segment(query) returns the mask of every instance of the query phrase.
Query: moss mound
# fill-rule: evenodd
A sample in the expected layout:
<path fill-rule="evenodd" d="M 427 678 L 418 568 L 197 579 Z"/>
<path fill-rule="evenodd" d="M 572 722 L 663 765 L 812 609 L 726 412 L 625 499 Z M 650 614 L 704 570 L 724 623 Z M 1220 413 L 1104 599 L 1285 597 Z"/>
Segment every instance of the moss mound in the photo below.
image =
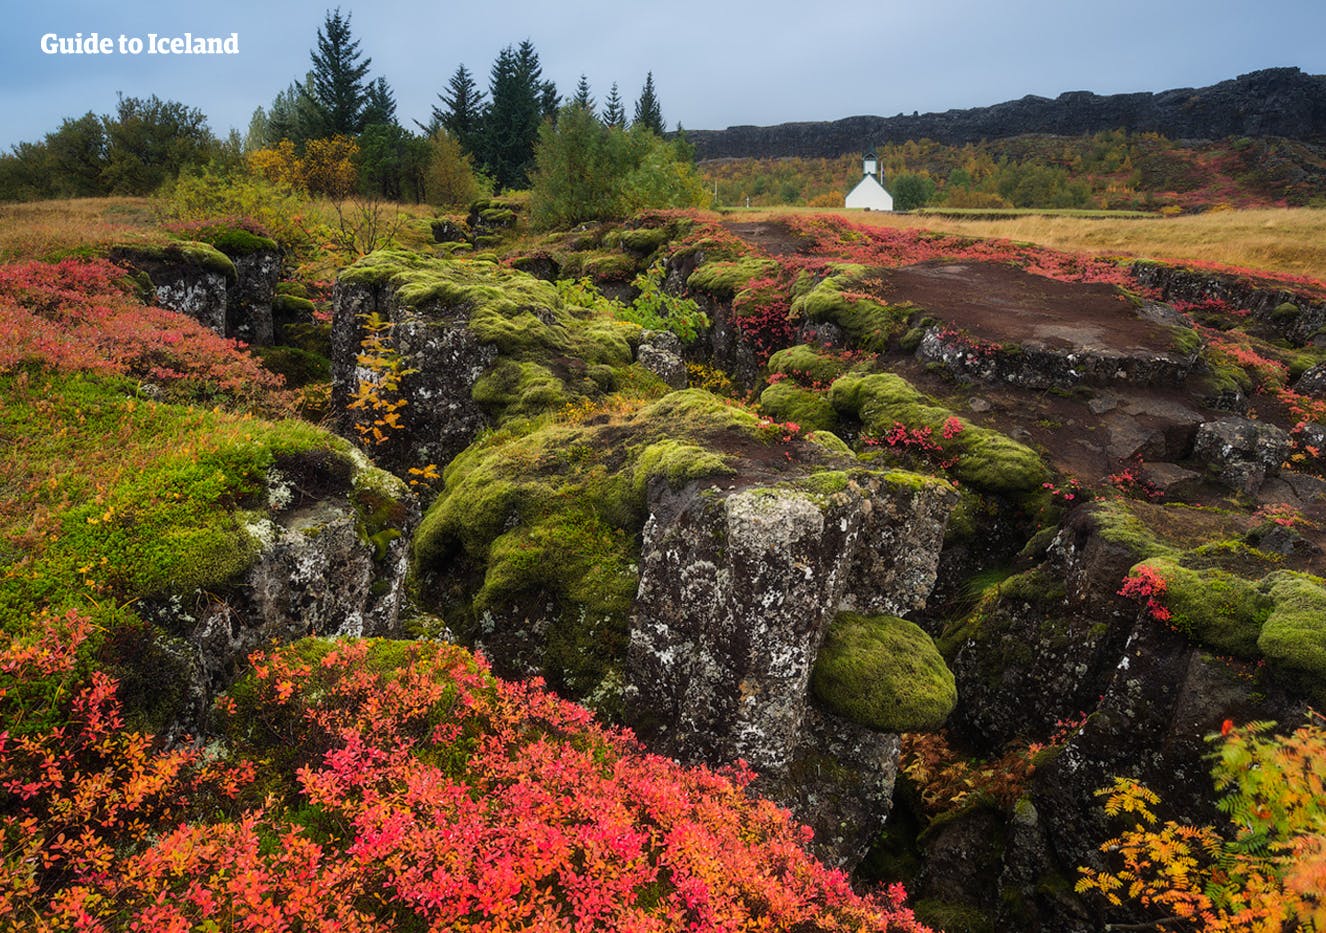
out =
<path fill-rule="evenodd" d="M 1269 575 L 1263 583 L 1273 607 L 1262 628 L 1256 645 L 1269 662 L 1287 675 L 1291 686 L 1303 692 L 1317 705 L 1326 703 L 1326 588 L 1319 579 L 1287 572 Z"/>
<path fill-rule="evenodd" d="M 237 274 L 233 261 L 224 253 L 208 243 L 181 240 L 160 244 L 148 244 L 138 243 L 113 246 L 110 250 L 111 261 L 127 261 L 131 264 L 150 263 L 191 266 L 223 275 L 230 281 L 236 281 Z"/>
<path fill-rule="evenodd" d="M 732 261 L 713 261 L 702 264 L 689 276 L 687 283 L 690 288 L 708 293 L 720 298 L 730 299 L 751 280 L 775 274 L 779 266 L 774 260 L 755 257 L 746 257 Z"/>
<path fill-rule="evenodd" d="M 850 291 L 863 269 L 855 266 L 842 266 L 838 274 L 829 276 L 807 289 L 798 289 L 801 293 L 794 298 L 791 305 L 792 314 L 815 322 L 830 322 L 841 328 L 854 346 L 874 352 L 884 352 L 890 341 L 903 333 L 913 310 L 909 307 L 890 307 L 864 295 L 855 294 Z"/>
<path fill-rule="evenodd" d="M 912 430 L 929 428 L 936 439 L 940 437 L 946 424 L 953 418 L 962 429 L 944 442 L 945 451 L 958 456 L 950 472 L 964 483 L 991 493 L 1022 493 L 1038 489 L 1050 474 L 1039 456 L 1029 448 L 995 431 L 975 426 L 917 392 L 905 379 L 893 373 L 868 375 L 847 375 L 836 381 L 830 390 L 830 402 L 840 414 L 859 419 L 867 430 L 883 437 L 898 423 Z"/>
<path fill-rule="evenodd" d="M 781 422 L 792 422 L 809 431 L 834 431 L 838 424 L 837 414 L 824 393 L 804 388 L 791 381 L 784 380 L 769 386 L 762 392 L 759 400 L 761 409 L 774 419 Z"/>
<path fill-rule="evenodd" d="M 812 672 L 812 687 L 817 698 L 836 714 L 882 732 L 928 731 L 940 728 L 957 703 L 955 680 L 929 636 L 915 624 L 893 616 L 866 617 L 853 613 L 841 613 L 830 626 Z"/>
<path fill-rule="evenodd" d="M 426 313 L 442 309 L 462 309 L 469 315 L 469 327 L 478 339 L 497 348 L 500 360 L 474 385 L 473 397 L 488 409 L 498 422 L 554 409 L 581 397 L 595 398 L 630 383 L 647 395 L 658 395 L 667 388 L 632 364 L 631 341 L 639 339 L 640 326 L 615 319 L 601 307 L 575 305 L 564 300 L 554 285 L 523 272 L 478 259 L 437 259 L 402 250 L 380 250 L 362 259 L 341 273 L 343 282 L 392 286 L 398 304 Z"/>
<path fill-rule="evenodd" d="M 836 379 L 847 371 L 849 365 L 841 359 L 825 353 L 809 345 L 801 344 L 775 352 L 770 358 L 767 365 L 770 373 L 781 373 L 798 381 L 809 385 L 827 387 Z"/>

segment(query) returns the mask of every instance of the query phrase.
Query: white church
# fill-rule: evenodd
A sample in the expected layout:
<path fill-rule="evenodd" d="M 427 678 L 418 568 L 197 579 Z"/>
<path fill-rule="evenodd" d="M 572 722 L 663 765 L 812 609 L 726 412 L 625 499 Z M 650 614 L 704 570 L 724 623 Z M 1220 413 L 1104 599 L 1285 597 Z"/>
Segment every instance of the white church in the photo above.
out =
<path fill-rule="evenodd" d="M 881 174 L 878 169 L 878 160 L 873 150 L 866 153 L 863 158 L 863 176 L 861 180 L 845 198 L 845 207 L 851 209 L 860 209 L 880 211 L 893 211 L 893 198 L 883 186 Z"/>

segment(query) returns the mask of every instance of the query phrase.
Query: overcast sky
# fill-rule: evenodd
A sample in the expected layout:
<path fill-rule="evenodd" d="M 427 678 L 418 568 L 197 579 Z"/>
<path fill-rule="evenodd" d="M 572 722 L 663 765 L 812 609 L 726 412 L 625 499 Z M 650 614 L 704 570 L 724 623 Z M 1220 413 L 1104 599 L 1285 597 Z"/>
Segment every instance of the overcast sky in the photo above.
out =
<path fill-rule="evenodd" d="M 629 109 L 651 69 L 667 123 L 707 128 L 979 106 L 1032 94 L 1052 97 L 1070 89 L 1112 93 L 1206 85 L 1259 68 L 1294 65 L 1314 74 L 1326 73 L 1326 3 L 1321 0 L 1113 0 L 1109 4 L 1076 0 L 883 0 L 764 0 L 760 2 L 605 0 L 555 3 L 548 0 L 377 0 L 373 4 L 344 1 L 362 48 L 396 92 L 400 120 L 424 119 L 450 74 L 463 61 L 484 83 L 499 48 L 529 37 L 538 49 L 546 76 L 568 95 L 583 71 L 600 103 L 612 81 L 618 82 Z M 132 96 L 160 95 L 203 109 L 217 134 L 247 127 L 252 111 L 305 72 L 327 0 L 221 0 L 209 3 L 84 0 L 8 0 L 0 46 L 0 148 L 43 136 L 67 116 L 113 111 L 117 91 Z M 239 34 L 238 56 L 45 55 L 39 47 L 44 33 L 80 33 L 112 36 Z"/>

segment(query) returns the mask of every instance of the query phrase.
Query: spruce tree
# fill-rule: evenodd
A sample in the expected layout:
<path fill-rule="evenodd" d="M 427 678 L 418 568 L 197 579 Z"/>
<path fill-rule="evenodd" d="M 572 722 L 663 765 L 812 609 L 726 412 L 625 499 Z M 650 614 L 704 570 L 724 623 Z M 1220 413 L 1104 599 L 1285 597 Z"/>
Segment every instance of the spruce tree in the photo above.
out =
<path fill-rule="evenodd" d="M 633 125 L 642 126 L 660 135 L 664 133 L 664 122 L 660 106 L 657 99 L 652 77 L 652 72 L 649 72 L 639 98 L 635 105 Z"/>
<path fill-rule="evenodd" d="M 363 126 L 378 125 L 396 126 L 396 101 L 392 90 L 384 77 L 379 77 L 367 87 L 362 117 Z"/>
<path fill-rule="evenodd" d="M 593 113 L 595 104 L 594 98 L 591 96 L 589 83 L 585 74 L 580 75 L 575 94 L 571 100 L 571 104 Z"/>
<path fill-rule="evenodd" d="M 326 14 L 323 25 L 318 31 L 316 48 L 311 51 L 312 72 L 311 91 L 305 91 L 322 118 L 322 132 L 328 135 L 341 134 L 356 135 L 363 127 L 363 113 L 368 91 L 365 80 L 371 61 L 360 53 L 358 40 L 352 38 L 349 13 L 342 17 L 339 8 Z"/>
<path fill-rule="evenodd" d="M 556 92 L 552 83 L 541 81 L 541 68 L 532 43 L 526 39 L 516 50 L 509 46 L 502 50 L 492 68 L 490 83 L 491 104 L 483 120 L 481 159 L 486 172 L 503 188 L 522 188 L 528 186 L 528 173 L 532 166 L 534 147 L 544 110 L 550 99 L 555 102 Z"/>
<path fill-rule="evenodd" d="M 438 97 L 444 107 L 433 106 L 429 126 L 423 127 L 431 138 L 439 128 L 445 129 L 466 152 L 472 155 L 479 149 L 479 135 L 485 113 L 485 93 L 480 89 L 466 66 L 461 64 L 449 80 L 446 93 L 439 93 Z"/>
<path fill-rule="evenodd" d="M 601 118 L 603 123 L 608 127 L 626 128 L 626 116 L 623 103 L 619 94 L 618 86 L 615 81 L 611 86 L 609 94 L 605 102 L 605 107 Z"/>

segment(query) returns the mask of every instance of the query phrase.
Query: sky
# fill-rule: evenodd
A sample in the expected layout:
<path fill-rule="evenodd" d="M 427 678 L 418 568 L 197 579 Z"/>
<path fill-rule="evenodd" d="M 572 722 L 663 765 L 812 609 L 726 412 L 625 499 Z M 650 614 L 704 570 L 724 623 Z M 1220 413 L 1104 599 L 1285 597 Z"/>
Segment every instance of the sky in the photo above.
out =
<path fill-rule="evenodd" d="M 556 3 L 545 0 L 340 0 L 376 76 L 385 76 L 396 93 L 400 121 L 423 120 L 458 64 L 464 63 L 483 83 L 500 48 L 530 38 L 539 53 L 545 75 L 568 97 L 583 72 L 600 103 L 615 80 L 629 110 L 651 70 L 666 120 L 694 130 L 990 105 L 1029 94 L 1052 97 L 1069 90 L 1115 93 L 1204 86 L 1260 68 L 1295 65 L 1312 74 L 1326 74 L 1326 2 L 1315 0 L 1114 0 L 1107 4 L 1077 0 L 762 0 L 596 0 Z M 0 36 L 0 151 L 55 129 L 64 117 L 113 112 L 118 95 L 173 99 L 203 110 L 217 135 L 246 128 L 254 110 L 308 70 L 309 53 L 331 0 L 223 0 L 204 4 L 127 0 L 5 0 L 5 28 Z M 74 36 L 130 37 L 238 34 L 239 54 L 215 56 L 44 54 L 42 35 Z"/>

